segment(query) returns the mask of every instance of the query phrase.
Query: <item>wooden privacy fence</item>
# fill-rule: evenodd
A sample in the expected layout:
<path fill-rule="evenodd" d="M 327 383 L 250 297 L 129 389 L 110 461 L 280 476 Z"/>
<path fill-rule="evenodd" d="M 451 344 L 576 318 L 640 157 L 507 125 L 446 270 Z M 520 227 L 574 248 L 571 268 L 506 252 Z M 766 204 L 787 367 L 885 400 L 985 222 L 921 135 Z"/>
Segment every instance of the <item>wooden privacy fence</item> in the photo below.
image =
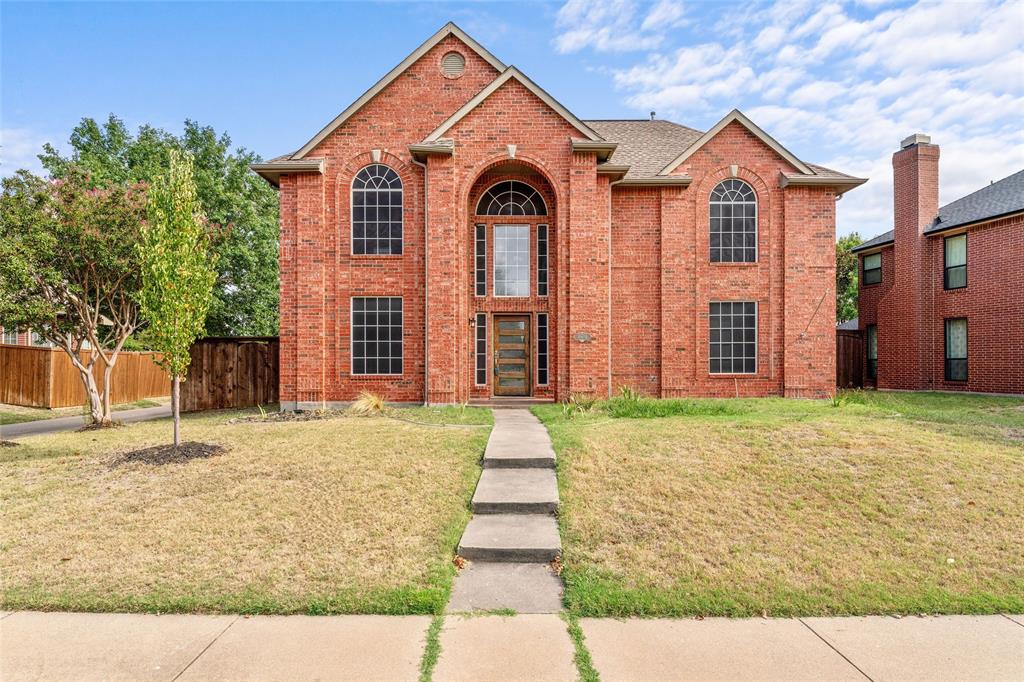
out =
<path fill-rule="evenodd" d="M 836 357 L 837 387 L 844 388 L 863 387 L 864 340 L 862 333 L 857 330 L 836 330 Z"/>
<path fill-rule="evenodd" d="M 181 410 L 188 411 L 244 407 L 278 402 L 279 360 L 279 337 L 212 337 L 197 341 L 191 348 L 191 362 L 187 379 L 181 386 Z"/>
<path fill-rule="evenodd" d="M 81 406 L 87 402 L 86 392 L 77 369 L 63 350 L 45 347 L 0 345 L 0 403 L 32 407 L 51 408 Z M 112 373 L 111 404 L 126 403 L 152 397 L 167 396 L 170 392 L 170 378 L 154 361 L 155 354 L 148 352 L 121 352 Z M 99 389 L 103 389 L 103 362 L 99 359 L 93 369 Z M 88 357 L 88 351 L 79 354 L 83 359 Z"/>

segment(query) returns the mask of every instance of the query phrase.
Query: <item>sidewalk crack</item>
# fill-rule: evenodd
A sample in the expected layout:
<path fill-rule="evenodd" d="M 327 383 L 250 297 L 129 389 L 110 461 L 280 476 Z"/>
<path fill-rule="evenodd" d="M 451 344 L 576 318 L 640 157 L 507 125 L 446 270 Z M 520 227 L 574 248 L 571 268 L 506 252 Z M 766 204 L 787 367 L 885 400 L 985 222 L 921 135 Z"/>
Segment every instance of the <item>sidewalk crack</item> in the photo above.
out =
<path fill-rule="evenodd" d="M 868 680 L 874 682 L 874 680 L 863 670 L 858 666 L 848 657 L 844 654 L 830 642 L 816 631 L 801 618 L 796 619 L 802 624 L 830 648 L 845 660 L 855 669 Z"/>
<path fill-rule="evenodd" d="M 241 617 L 237 614 L 227 625 L 224 629 L 213 638 L 187 665 L 172 678 L 170 682 L 174 682 L 180 678 L 215 642 L 219 640 L 222 635 Z"/>
<path fill-rule="evenodd" d="M 1008 620 L 1012 623 L 1021 627 L 1024 627 L 1024 624 L 1023 624 L 1012 618 L 1009 615 L 1005 614 L 999 614 Z"/>

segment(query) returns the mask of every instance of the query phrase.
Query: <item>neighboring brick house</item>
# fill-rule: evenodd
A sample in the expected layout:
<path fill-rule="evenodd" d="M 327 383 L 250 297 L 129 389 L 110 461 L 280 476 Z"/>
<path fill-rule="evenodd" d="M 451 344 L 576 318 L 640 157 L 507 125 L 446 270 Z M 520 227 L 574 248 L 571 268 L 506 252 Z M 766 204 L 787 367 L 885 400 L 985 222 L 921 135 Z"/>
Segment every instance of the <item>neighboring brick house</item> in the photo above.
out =
<path fill-rule="evenodd" d="M 281 398 L 283 410 L 350 401 L 365 389 L 395 401 L 451 403 L 509 395 L 561 400 L 575 393 L 604 397 L 623 386 L 655 396 L 823 396 L 835 390 L 834 284 L 835 200 L 864 181 L 799 160 L 736 110 L 705 133 L 663 120 L 581 121 L 513 66 L 506 66 L 452 23 L 434 35 L 295 153 L 252 167 L 281 191 Z"/>
<path fill-rule="evenodd" d="M 906 138 L 894 156 L 894 229 L 854 247 L 860 262 L 859 327 L 865 333 L 865 382 L 883 389 L 971 391 L 1024 394 L 1024 246 L 1024 170 L 939 208 L 938 147 L 924 134 Z"/>

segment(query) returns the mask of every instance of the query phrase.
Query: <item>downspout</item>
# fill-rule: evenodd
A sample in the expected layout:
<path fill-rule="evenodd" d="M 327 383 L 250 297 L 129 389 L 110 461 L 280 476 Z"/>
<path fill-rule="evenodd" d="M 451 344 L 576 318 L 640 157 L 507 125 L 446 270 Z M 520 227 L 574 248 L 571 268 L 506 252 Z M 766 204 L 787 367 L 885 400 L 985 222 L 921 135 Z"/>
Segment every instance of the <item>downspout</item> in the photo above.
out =
<path fill-rule="evenodd" d="M 424 266 L 424 389 L 424 405 L 429 405 L 429 276 L 429 246 L 428 223 L 428 175 L 426 162 L 420 162 L 413 158 L 412 162 L 423 169 L 424 198 L 423 203 Z"/>
<path fill-rule="evenodd" d="M 612 351 L 613 347 L 612 340 L 612 256 L 613 252 L 612 245 L 612 188 L 624 180 L 624 177 L 617 180 L 609 182 L 608 203 L 609 232 L 608 239 L 608 328 L 607 332 L 608 356 L 608 397 L 610 400 L 613 396 L 613 372 Z"/>

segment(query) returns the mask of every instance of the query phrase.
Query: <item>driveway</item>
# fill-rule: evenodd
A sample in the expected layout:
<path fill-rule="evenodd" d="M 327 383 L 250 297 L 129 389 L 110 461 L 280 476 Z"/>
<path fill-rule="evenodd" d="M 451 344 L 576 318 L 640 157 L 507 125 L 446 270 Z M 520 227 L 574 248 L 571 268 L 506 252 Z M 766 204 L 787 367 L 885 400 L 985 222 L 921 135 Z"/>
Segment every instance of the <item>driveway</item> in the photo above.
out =
<path fill-rule="evenodd" d="M 28 436 L 75 430 L 81 428 L 85 425 L 85 416 L 71 416 L 5 425 L 0 426 L 0 440 L 11 440 Z M 128 423 L 137 422 L 171 416 L 171 405 L 162 405 L 155 407 L 133 409 L 113 412 L 113 421 Z"/>

